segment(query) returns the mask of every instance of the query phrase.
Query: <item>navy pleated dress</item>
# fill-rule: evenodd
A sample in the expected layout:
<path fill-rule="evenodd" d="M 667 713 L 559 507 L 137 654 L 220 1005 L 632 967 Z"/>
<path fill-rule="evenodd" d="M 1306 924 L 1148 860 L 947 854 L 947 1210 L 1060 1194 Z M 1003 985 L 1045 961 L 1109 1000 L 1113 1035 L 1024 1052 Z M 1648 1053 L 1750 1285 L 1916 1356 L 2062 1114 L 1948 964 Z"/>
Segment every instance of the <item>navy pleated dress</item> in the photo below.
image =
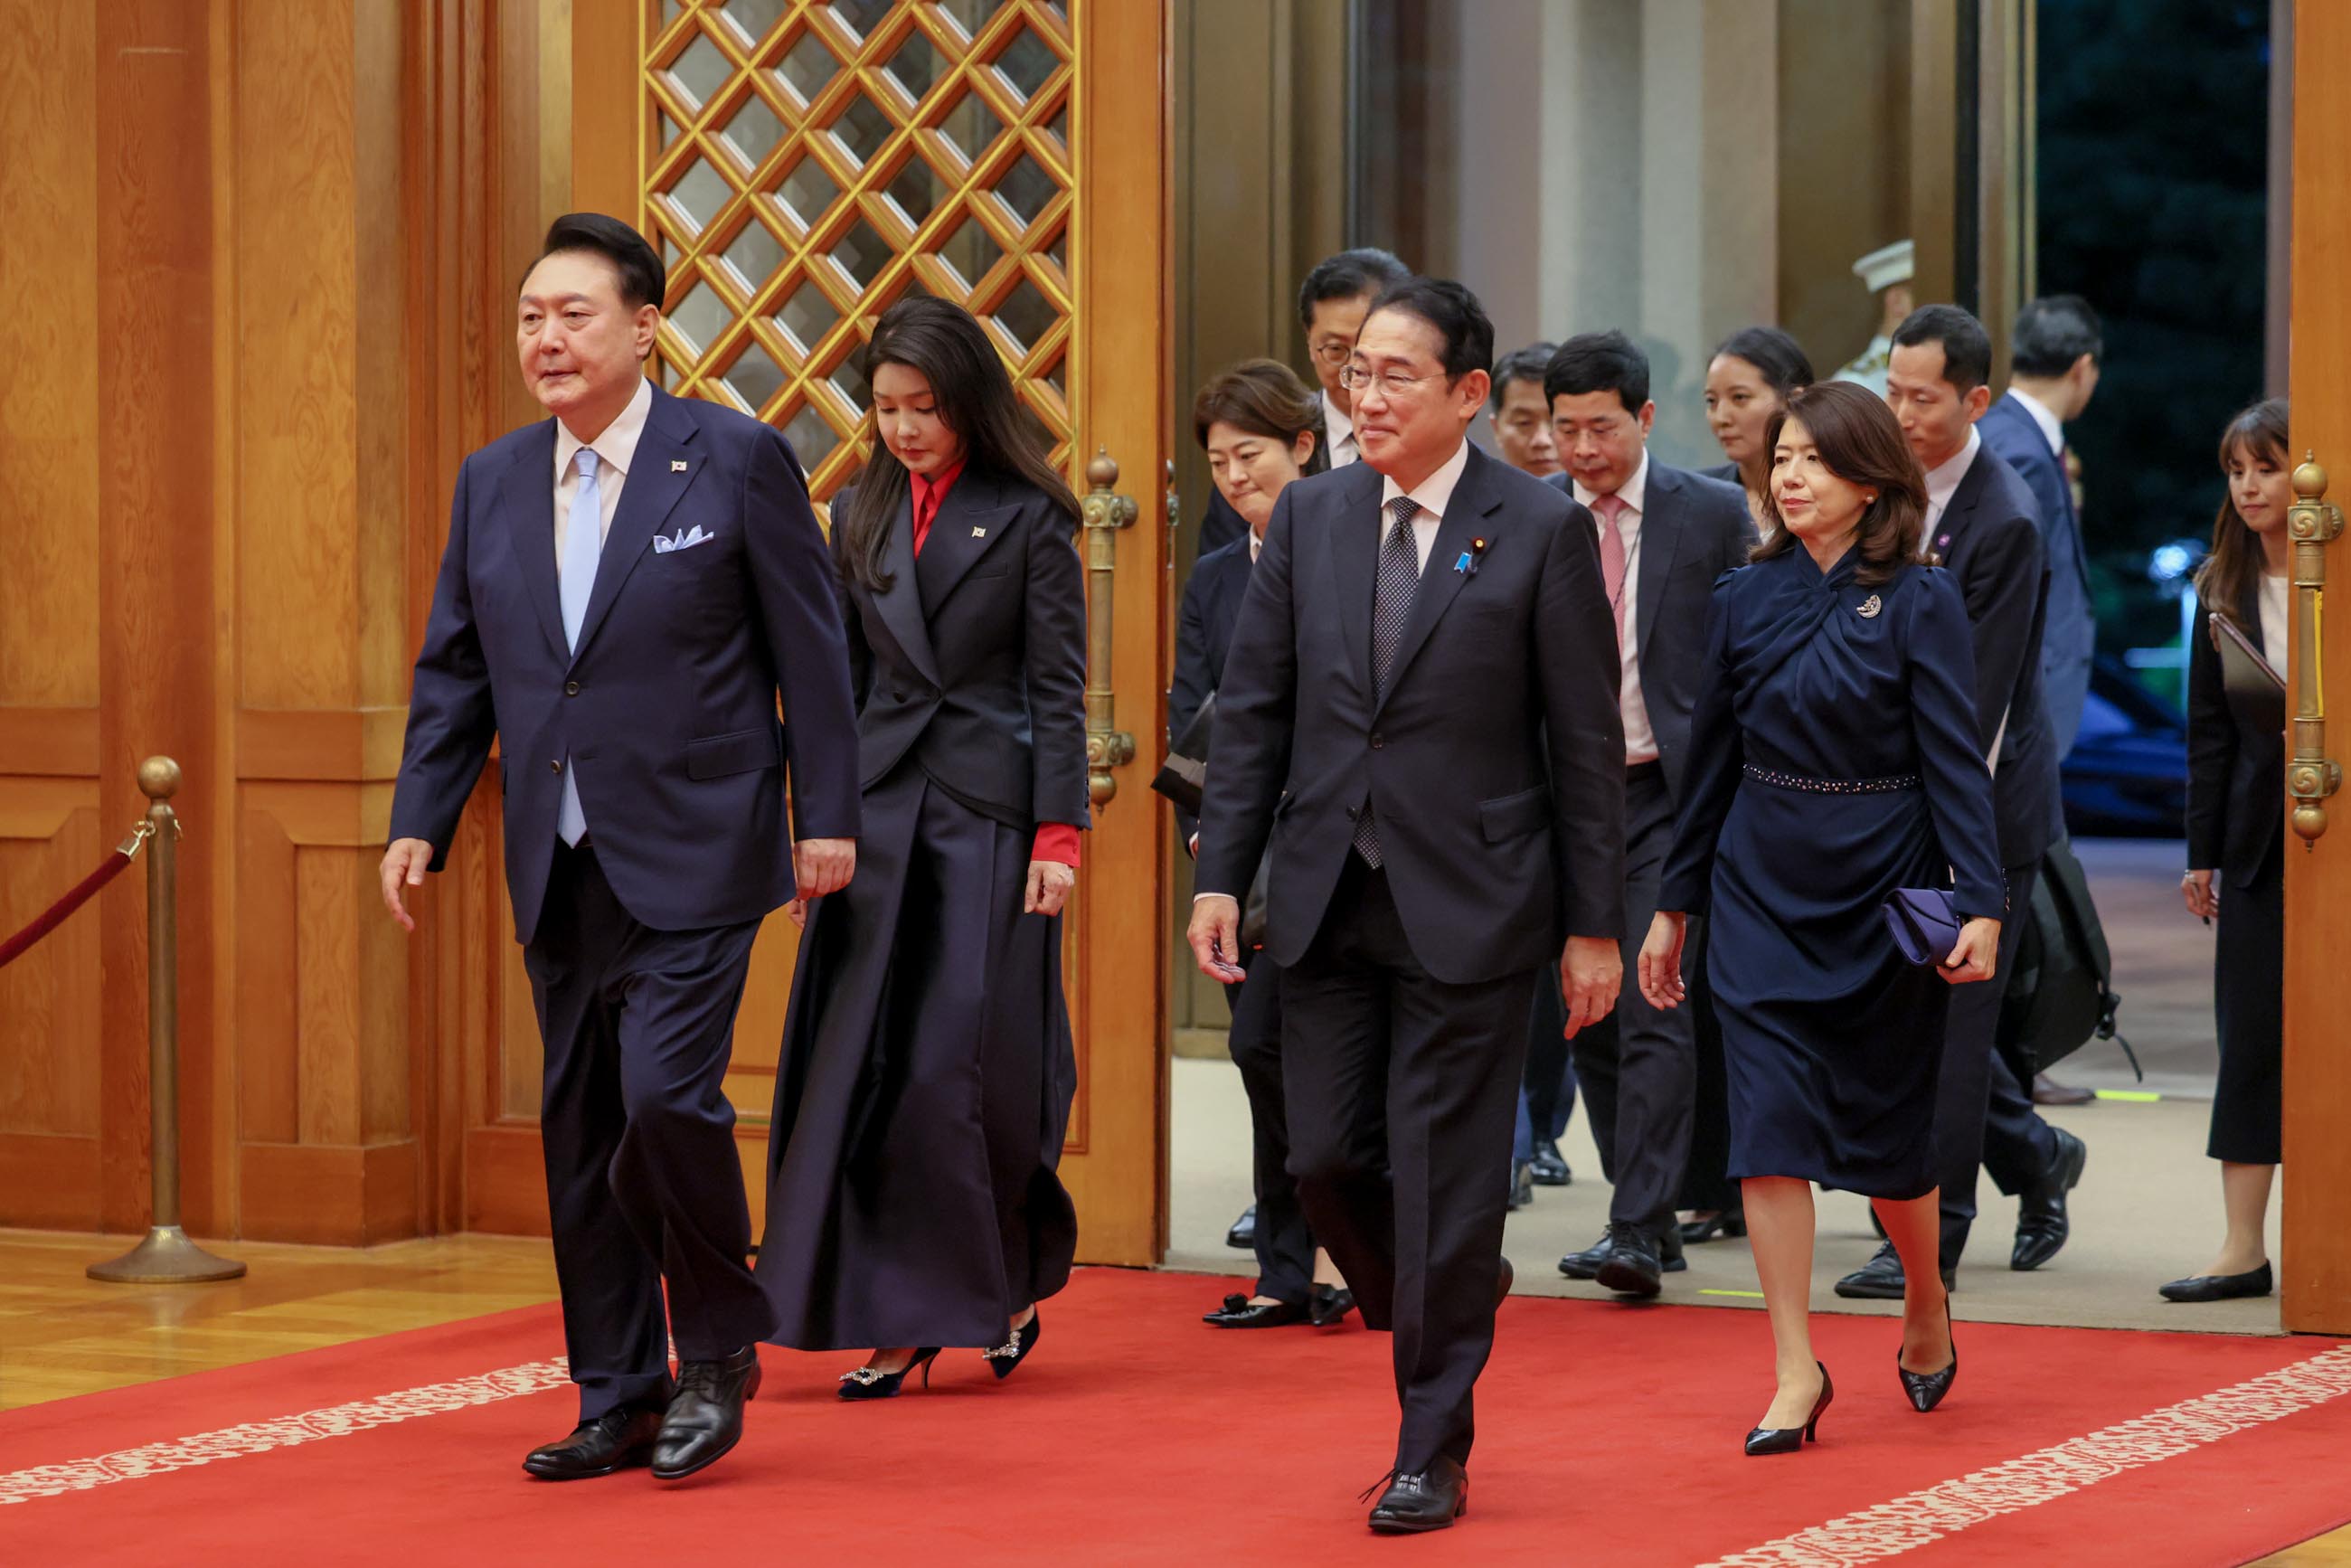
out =
<path fill-rule="evenodd" d="M 1850 551 L 1825 573 L 1802 547 L 1726 575 L 1716 588 L 1709 617 L 1709 656 L 1694 711 L 1687 776 L 1658 906 L 1708 918 L 1708 978 L 1724 1040 L 1730 1124 L 1729 1176 L 1792 1176 L 1891 1200 L 1919 1197 L 1936 1186 L 1933 1122 L 1949 986 L 1900 957 L 1879 910 L 1896 888 L 1952 886 L 1962 917 L 2003 916 L 2004 887 L 1997 857 L 1990 776 L 1970 695 L 1974 683 L 1969 619 L 1957 583 L 1939 569 L 1907 565 L 1874 588 L 1855 581 L 1859 558 Z"/>

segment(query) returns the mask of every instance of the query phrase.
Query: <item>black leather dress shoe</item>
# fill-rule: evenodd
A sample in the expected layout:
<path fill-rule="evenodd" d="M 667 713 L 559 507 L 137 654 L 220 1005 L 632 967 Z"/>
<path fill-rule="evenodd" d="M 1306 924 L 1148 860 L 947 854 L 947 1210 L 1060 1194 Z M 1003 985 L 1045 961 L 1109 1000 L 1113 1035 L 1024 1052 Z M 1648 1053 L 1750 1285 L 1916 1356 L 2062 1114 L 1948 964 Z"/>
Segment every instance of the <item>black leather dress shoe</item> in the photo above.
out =
<path fill-rule="evenodd" d="M 1661 1291 L 1662 1264 L 1655 1243 L 1638 1226 L 1626 1222 L 1613 1221 L 1609 1224 L 1606 1256 L 1598 1265 L 1593 1277 L 1596 1283 L 1616 1293 L 1645 1299 L 1656 1297 Z"/>
<path fill-rule="evenodd" d="M 744 1406 L 756 1391 L 760 1377 L 756 1345 L 748 1345 L 723 1360 L 683 1362 L 680 1368 L 677 1391 L 662 1420 L 652 1459 L 653 1474 L 660 1479 L 682 1479 L 705 1468 L 736 1447 L 742 1435 Z"/>
<path fill-rule="evenodd" d="M 1449 1458 L 1439 1458 L 1425 1472 L 1394 1474 L 1369 1515 L 1370 1528 L 1376 1532 L 1394 1534 L 1424 1532 L 1450 1527 L 1465 1511 L 1468 1488 L 1465 1468 Z"/>
<path fill-rule="evenodd" d="M 1506 1257 L 1499 1259 L 1495 1302 L 1497 1309 L 1508 1299 L 1513 1288 L 1515 1281 L 1514 1268 L 1510 1260 Z"/>
<path fill-rule="evenodd" d="M 1225 1243 L 1228 1248 L 1247 1251 L 1254 1250 L 1257 1213 L 1256 1204 L 1252 1204 L 1245 1208 L 1228 1229 Z"/>
<path fill-rule="evenodd" d="M 1330 1327 L 1339 1324 L 1355 1309 L 1355 1299 L 1351 1290 L 1322 1284 L 1313 1287 L 1310 1301 L 1309 1318 L 1313 1327 Z"/>
<path fill-rule="evenodd" d="M 1905 1293 L 1906 1278 L 1901 1260 L 1890 1242 L 1886 1243 L 1860 1269 L 1840 1279 L 1834 1287 L 1835 1294 L 1847 1299 L 1901 1300 Z M 1943 1279 L 1947 1291 L 1955 1289 L 1955 1269 L 1943 1270 Z"/>
<path fill-rule="evenodd" d="M 1310 1314 L 1307 1303 L 1288 1301 L 1267 1303 L 1253 1302 L 1249 1296 L 1236 1293 L 1228 1295 L 1221 1309 L 1204 1315 L 1203 1322 L 1222 1328 L 1254 1329 L 1285 1326 L 1305 1321 Z"/>
<path fill-rule="evenodd" d="M 566 1480 L 601 1477 L 649 1463 L 662 1423 L 661 1411 L 639 1406 L 622 1406 L 580 1425 L 568 1437 L 531 1451 L 522 1465 L 531 1476 L 549 1480 Z"/>
<path fill-rule="evenodd" d="M 1561 1186 L 1571 1185 L 1573 1180 L 1572 1170 L 1561 1152 L 1555 1140 L 1542 1139 L 1536 1144 L 1531 1171 L 1534 1186 Z"/>
<path fill-rule="evenodd" d="M 2032 1270 L 2048 1263 L 2061 1250 L 2071 1234 L 2066 1196 L 2080 1182 L 2086 1162 L 2086 1146 L 2081 1139 L 2062 1128 L 2052 1128 L 2059 1147 L 2051 1167 L 2040 1180 L 2020 1196 L 2019 1220 L 2011 1255 L 2012 1270 Z"/>
<path fill-rule="evenodd" d="M 1612 1231 L 1606 1231 L 1593 1247 L 1567 1254 L 1561 1259 L 1558 1267 L 1562 1275 L 1572 1280 L 1589 1281 L 1594 1279 L 1610 1249 Z"/>
<path fill-rule="evenodd" d="M 2171 1281 L 2159 1287 L 2159 1294 L 2174 1302 L 2199 1303 L 2241 1298 L 2262 1297 L 2272 1294 L 2274 1285 L 2272 1265 L 2265 1261 L 2256 1270 L 2238 1274 L 2195 1276 Z"/>
<path fill-rule="evenodd" d="M 1531 1173 L 1531 1163 L 1513 1161 L 1506 1210 L 1514 1211 L 1531 1204 L 1534 1184 Z"/>

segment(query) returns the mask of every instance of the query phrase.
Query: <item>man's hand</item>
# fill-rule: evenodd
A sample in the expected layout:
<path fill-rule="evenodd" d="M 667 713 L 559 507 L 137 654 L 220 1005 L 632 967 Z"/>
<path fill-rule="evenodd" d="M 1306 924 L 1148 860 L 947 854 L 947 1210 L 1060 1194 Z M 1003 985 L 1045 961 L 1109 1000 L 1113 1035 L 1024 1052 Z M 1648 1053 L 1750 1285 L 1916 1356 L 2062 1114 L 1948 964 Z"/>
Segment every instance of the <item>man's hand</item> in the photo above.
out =
<path fill-rule="evenodd" d="M 1652 1006 L 1667 1011 L 1678 1006 L 1687 996 L 1680 967 L 1687 930 L 1687 915 L 1659 910 L 1654 915 L 1651 927 L 1639 954 L 1637 982 L 1642 995 Z"/>
<path fill-rule="evenodd" d="M 1564 1035 L 1571 1038 L 1584 1028 L 1607 1016 L 1615 1003 L 1622 978 L 1622 960 L 1616 942 L 1610 937 L 1569 936 L 1561 961 L 1562 986 L 1567 1009 Z"/>
<path fill-rule="evenodd" d="M 1032 860 L 1029 867 L 1024 897 L 1024 914 L 1040 914 L 1050 916 L 1060 915 L 1075 880 L 1075 869 L 1061 862 L 1047 860 Z"/>
<path fill-rule="evenodd" d="M 389 913 L 404 931 L 413 933 L 414 923 L 406 907 L 404 888 L 420 886 L 434 858 L 433 847 L 425 841 L 405 837 L 392 842 L 380 866 L 381 895 Z"/>
<path fill-rule="evenodd" d="M 851 882 L 855 867 L 856 840 L 848 838 L 820 838 L 800 840 L 793 846 L 793 868 L 798 899 L 814 899 L 838 891 Z"/>
<path fill-rule="evenodd" d="M 1238 983 L 1247 977 L 1239 963 L 1239 906 L 1237 900 L 1228 894 L 1203 894 L 1196 900 L 1187 936 L 1199 967 L 1207 977 L 1228 984 Z"/>

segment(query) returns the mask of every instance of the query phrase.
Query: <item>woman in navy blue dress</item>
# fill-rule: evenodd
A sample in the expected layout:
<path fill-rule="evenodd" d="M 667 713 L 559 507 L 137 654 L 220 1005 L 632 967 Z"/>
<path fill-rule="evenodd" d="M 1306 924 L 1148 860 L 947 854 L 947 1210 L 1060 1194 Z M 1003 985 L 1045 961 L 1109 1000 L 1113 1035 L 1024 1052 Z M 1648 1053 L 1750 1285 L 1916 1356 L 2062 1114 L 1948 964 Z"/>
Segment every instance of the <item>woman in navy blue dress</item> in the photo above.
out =
<path fill-rule="evenodd" d="M 1709 979 L 1724 1040 L 1730 1119 L 1729 1176 L 1739 1180 L 1777 1352 L 1778 1393 L 1746 1444 L 1749 1454 L 1794 1452 L 1833 1396 L 1808 1334 L 1815 1184 L 1867 1194 L 1907 1266 L 1900 1381 L 1917 1410 L 1932 1409 L 1957 1373 L 1937 1252 L 1938 1223 L 1932 1131 L 1949 985 L 1990 979 L 2006 898 L 1994 843 L 1989 769 L 1977 740 L 1970 627 L 1959 589 L 1940 570 L 1917 564 L 1926 506 L 1924 478 L 1886 403 L 1857 386 L 1832 382 L 1796 392 L 1772 429 L 1767 538 L 1750 566 L 1724 576 L 1711 605 L 1709 664 L 1694 710 L 1687 780 L 1656 918 L 1639 961 L 1643 992 L 1661 1008 L 1684 999 L 1679 967 L 1687 917 L 1708 917 Z M 1879 910 L 1895 890 L 1953 885 L 1962 932 L 1939 970 L 1909 966 L 1896 948 Z"/>

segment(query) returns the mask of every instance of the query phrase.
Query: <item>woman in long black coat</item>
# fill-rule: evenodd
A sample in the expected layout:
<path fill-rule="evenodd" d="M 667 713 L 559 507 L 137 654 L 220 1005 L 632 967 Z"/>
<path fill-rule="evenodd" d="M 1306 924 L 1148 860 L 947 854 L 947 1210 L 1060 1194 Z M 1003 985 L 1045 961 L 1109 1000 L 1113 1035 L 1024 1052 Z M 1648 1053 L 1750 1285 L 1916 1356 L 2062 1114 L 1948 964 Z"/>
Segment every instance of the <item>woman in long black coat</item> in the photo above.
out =
<path fill-rule="evenodd" d="M 1056 1173 L 1074 1089 L 1074 1053 L 1061 986 L 1061 914 L 1089 816 L 1083 707 L 1084 611 L 1075 498 L 1018 421 L 1015 395 L 996 350 L 973 318 L 952 304 L 915 296 L 882 314 L 865 356 L 880 444 L 858 486 L 835 499 L 832 540 L 860 718 L 862 834 L 850 886 L 794 913 L 805 925 L 778 1071 L 765 1234 L 757 1273 L 778 1310 L 777 1343 L 802 1349 L 880 1348 L 841 1383 L 843 1397 L 885 1397 L 945 1347 L 982 1348 L 999 1378 L 1014 1369 L 1042 1333 L 1035 1304 L 1066 1283 L 1075 1246 L 1075 1210 Z"/>
<path fill-rule="evenodd" d="M 1851 384 L 1832 382 L 1798 392 L 1771 430 L 1772 521 L 1752 565 L 1723 577 L 1709 613 L 1710 654 L 1693 713 L 1687 782 L 1653 925 L 1639 958 L 1639 983 L 1653 1006 L 1675 1006 L 1686 996 L 1679 967 L 1687 915 L 1708 916 L 1708 974 L 1724 1041 L 1730 1127 L 1729 1175 L 1742 1181 L 1743 1207 L 1774 1338 L 1778 1391 L 1745 1446 L 1749 1455 L 1793 1452 L 1833 1396 L 1828 1373 L 1813 1357 L 1809 1331 L 1813 1183 L 1867 1195 L 1907 1266 L 1900 1385 L 1921 1412 L 1939 1402 L 1958 1370 L 1937 1254 L 1938 1221 L 1932 1132 L 1949 983 L 1991 978 L 2006 895 L 1992 829 L 1991 782 L 1974 717 L 1972 644 L 1963 600 L 1949 574 L 1917 563 L 1926 509 L 1925 480 L 1885 402 Z M 1907 964 L 1882 920 L 1881 906 L 1896 890 L 1951 887 L 1961 929 L 1938 969 Z"/>
<path fill-rule="evenodd" d="M 2285 671 L 2290 551 L 2285 518 L 2292 501 L 2286 404 L 2274 399 L 2241 413 L 2224 431 L 2220 455 L 2230 488 L 2216 522 L 2214 545 L 2197 582 L 2201 603 L 2191 644 L 2189 685 L 2189 785 L 2183 898 L 2189 913 L 2217 922 L 2215 991 L 2220 1063 L 2207 1150 L 2220 1165 L 2228 1230 L 2219 1254 L 2205 1271 L 2159 1287 L 2165 1298 L 2189 1302 L 2270 1294 L 2274 1283 L 2265 1241 L 2266 1215 L 2281 1153 L 2284 808 L 2283 697 L 2225 677 L 2211 621 L 2228 620 L 2281 674 Z"/>

